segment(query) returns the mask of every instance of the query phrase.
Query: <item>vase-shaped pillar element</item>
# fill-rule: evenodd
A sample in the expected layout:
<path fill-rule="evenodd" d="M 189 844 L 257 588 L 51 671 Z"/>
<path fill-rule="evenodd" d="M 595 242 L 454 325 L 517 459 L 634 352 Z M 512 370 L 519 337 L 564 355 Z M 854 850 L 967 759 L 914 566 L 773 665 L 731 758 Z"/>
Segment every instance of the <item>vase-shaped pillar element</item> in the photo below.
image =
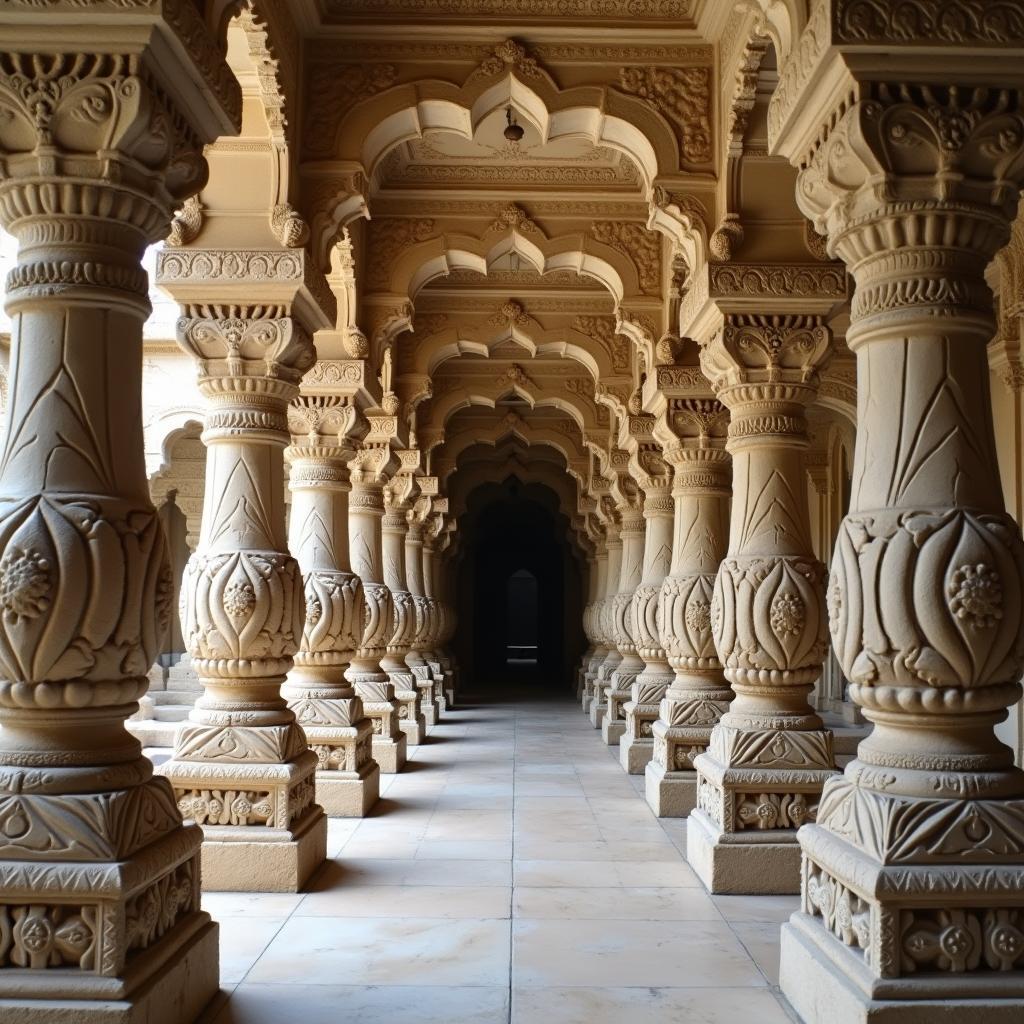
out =
<path fill-rule="evenodd" d="M 802 907 L 783 931 L 782 986 L 806 1020 L 921 1022 L 935 1020 L 936 1005 L 952 1019 L 1008 1024 L 1024 1018 L 1024 775 L 993 731 L 1022 693 L 1024 553 L 1020 529 L 1005 512 L 993 436 L 986 348 L 995 330 L 992 299 L 984 268 L 1008 239 L 1024 175 L 1024 88 L 1018 58 L 976 56 L 976 64 L 943 75 L 965 87 L 862 84 L 857 101 L 829 120 L 799 178 L 799 201 L 855 275 L 849 343 L 858 360 L 858 427 L 850 508 L 837 540 L 828 592 L 831 635 L 854 701 L 875 726 L 844 771 L 825 785 L 815 823 L 802 828 Z M 967 88 L 975 81 L 999 82 L 991 88 Z"/>
<path fill-rule="evenodd" d="M 393 629 L 381 665 L 395 688 L 395 698 L 399 706 L 399 725 L 411 745 L 422 744 L 426 736 L 426 723 L 420 708 L 420 692 L 414 675 L 405 660 L 410 651 L 416 631 L 416 608 L 405 578 L 405 542 L 408 524 L 407 517 L 410 508 L 404 494 L 395 487 L 385 489 L 385 512 L 381 522 L 384 581 L 391 593 L 394 612 Z M 404 480 L 405 474 L 400 474 L 394 483 L 405 492 Z"/>
<path fill-rule="evenodd" d="M 392 682 L 380 664 L 394 631 L 395 618 L 391 592 L 383 580 L 381 523 L 384 514 L 383 473 L 393 458 L 388 446 L 366 446 L 358 452 L 350 464 L 352 488 L 349 497 L 349 536 L 352 567 L 362 582 L 365 614 L 363 635 L 345 674 L 362 700 L 364 711 L 371 718 L 373 758 L 385 775 L 399 772 L 406 762 L 406 737 L 399 726 L 399 705 Z"/>
<path fill-rule="evenodd" d="M 350 569 L 348 531 L 349 460 L 354 452 L 342 442 L 356 411 L 340 397 L 302 396 L 291 408 L 292 443 L 285 454 L 290 466 L 289 486 L 292 494 L 289 544 L 303 576 L 306 614 L 301 641 L 282 693 L 303 729 L 317 760 L 316 784 L 317 800 L 329 816 L 364 817 L 379 797 L 379 769 L 372 757 L 372 724 L 345 673 L 364 630 L 364 601 L 361 581 Z"/>
<path fill-rule="evenodd" d="M 698 809 L 689 817 L 686 855 L 703 882 L 713 892 L 785 893 L 799 891 L 799 855 L 795 830 L 814 816 L 822 786 L 834 771 L 832 736 L 807 702 L 828 647 L 824 589 L 825 569 L 813 554 L 803 454 L 808 442 L 805 408 L 816 397 L 819 369 L 831 352 L 831 336 L 818 315 L 730 316 L 701 354 L 704 371 L 731 415 L 727 445 L 733 463 L 733 497 L 728 554 L 719 568 L 711 611 L 715 646 L 736 697 L 712 732 L 708 751 L 696 757 Z"/>
<path fill-rule="evenodd" d="M 209 404 L 202 438 L 208 449 L 202 526 L 198 547 L 186 566 L 180 599 L 183 636 L 204 692 L 177 733 L 173 758 L 158 769 L 173 785 L 181 812 L 203 826 L 203 876 L 211 890 L 298 891 L 326 856 L 326 819 L 315 799 L 316 758 L 280 691 L 301 639 L 305 612 L 302 575 L 286 544 L 284 502 L 284 449 L 288 441 L 287 407 L 298 394 L 298 381 L 316 358 L 310 335 L 285 306 L 248 306 L 186 303 L 177 324 L 178 344 L 198 361 L 200 390 Z M 181 280 L 189 254 L 170 249 L 161 255 L 160 277 L 177 296 L 190 293 Z M 207 271 L 201 286 L 215 296 L 225 283 Z"/>
<path fill-rule="evenodd" d="M 686 403 L 707 424 L 696 437 L 688 438 L 665 451 L 674 469 L 673 497 L 675 501 L 673 563 L 661 589 L 659 608 L 661 639 L 675 676 L 661 703 L 654 731 L 654 755 L 646 770 L 646 798 L 658 817 L 685 817 L 696 807 L 697 779 L 693 758 L 707 750 L 712 729 L 727 709 L 733 695 L 714 647 L 711 612 L 715 579 L 727 546 L 731 470 L 729 457 L 711 432 L 716 420 L 723 425 L 727 418 L 723 406 L 710 400 Z"/>
<path fill-rule="evenodd" d="M 601 633 L 606 643 L 606 653 L 596 668 L 593 683 L 593 695 L 588 712 L 591 723 L 595 728 L 601 728 L 607 708 L 607 698 L 606 691 L 611 674 L 623 658 L 615 645 L 614 602 L 618 590 L 623 551 L 623 544 L 620 534 L 620 520 L 617 512 L 609 511 L 606 520 L 607 570 L 606 589 L 598 611 Z"/>
<path fill-rule="evenodd" d="M 151 45 L 161 49 L 165 72 L 199 82 L 220 65 L 193 66 L 160 15 L 117 36 L 115 53 L 100 39 L 109 18 L 80 11 L 71 28 L 66 14 L 3 10 L 0 14 L 0 222 L 19 242 L 15 263 L 7 279 L 6 309 L 11 318 L 11 365 L 0 489 L 0 1020 L 36 1024 L 65 1020 L 166 1024 L 196 1017 L 218 990 L 217 928 L 199 905 L 201 830 L 183 822 L 169 784 L 158 776 L 125 725 L 147 690 L 147 675 L 169 625 L 173 588 L 163 530 L 150 500 L 144 467 L 141 398 L 143 324 L 150 310 L 142 258 L 145 248 L 166 235 L 176 206 L 203 184 L 202 145 L 220 133 L 236 130 L 238 91 L 229 92 L 230 114 L 196 88 L 196 110 L 182 111 L 154 84 Z M 81 53 L 82 32 L 93 30 L 96 53 Z M 196 38 L 216 49 L 199 23 Z M 56 52 L 37 52 L 42 41 Z"/>
<path fill-rule="evenodd" d="M 434 691 L 434 681 L 425 655 L 429 652 L 435 624 L 432 602 L 426 595 L 423 578 L 423 535 L 424 527 L 423 516 L 429 506 L 429 498 L 420 498 L 408 514 L 405 538 L 405 556 L 406 580 L 412 599 L 414 615 L 414 623 L 409 652 L 406 657 L 406 665 L 413 675 L 415 685 L 420 694 L 420 709 L 427 727 L 431 727 L 438 723 L 440 707 Z"/>
<path fill-rule="evenodd" d="M 607 745 L 617 745 L 625 730 L 624 705 L 631 699 L 633 682 L 643 670 L 645 664 L 638 654 L 633 632 L 633 600 L 643 572 L 646 525 L 642 510 L 643 495 L 637 494 L 629 504 L 620 503 L 618 509 L 621 517 L 620 534 L 622 541 L 622 552 L 617 590 L 610 603 L 611 607 L 610 622 L 618 660 L 608 674 L 604 692 L 605 708 L 601 722 L 602 738 Z"/>
<path fill-rule="evenodd" d="M 595 684 L 598 668 L 607 655 L 609 649 L 603 628 L 603 615 L 604 597 L 607 587 L 609 553 L 605 534 L 598 541 L 592 565 L 590 582 L 591 600 L 587 609 L 587 616 L 591 648 L 584 661 L 582 675 L 581 703 L 584 714 L 589 714 L 590 708 L 595 698 Z"/>
<path fill-rule="evenodd" d="M 661 589 L 672 562 L 674 503 L 671 494 L 672 469 L 654 444 L 643 447 L 633 460 L 635 473 L 644 492 L 643 516 L 646 522 L 642 574 L 630 605 L 630 634 L 644 667 L 631 685 L 630 698 L 622 708 L 626 727 L 620 740 L 619 763 L 629 774 L 643 774 L 653 754 L 653 726 L 658 716 L 660 703 L 674 675 L 662 644 L 658 622 L 658 612 Z"/>

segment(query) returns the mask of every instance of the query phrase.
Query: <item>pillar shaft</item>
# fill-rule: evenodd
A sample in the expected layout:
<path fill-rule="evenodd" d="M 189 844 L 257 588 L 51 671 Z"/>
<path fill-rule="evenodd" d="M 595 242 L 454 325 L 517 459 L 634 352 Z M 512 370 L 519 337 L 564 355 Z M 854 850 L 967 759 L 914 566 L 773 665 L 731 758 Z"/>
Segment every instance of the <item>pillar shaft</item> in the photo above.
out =
<path fill-rule="evenodd" d="M 654 724 L 654 756 L 647 768 L 646 791 L 648 802 L 660 817 L 686 816 L 696 807 L 697 775 L 693 760 L 708 749 L 712 730 L 728 707 L 733 695 L 714 646 L 711 611 L 715 580 L 727 546 L 730 487 L 730 456 L 704 435 L 666 452 L 675 469 L 673 491 L 675 501 L 673 563 L 661 589 L 659 610 L 662 642 L 675 675 L 660 705 L 658 721 Z M 701 406 L 718 407 L 716 418 L 725 419 L 719 403 L 701 402 Z"/>
<path fill-rule="evenodd" d="M 209 404 L 202 438 L 208 450 L 203 518 L 197 550 L 189 560 L 182 585 L 181 612 L 184 639 L 204 691 L 177 733 L 173 758 L 159 769 L 172 783 L 182 812 L 204 827 L 203 870 L 210 889 L 297 891 L 326 855 L 326 820 L 315 800 L 316 757 L 280 691 L 302 634 L 305 612 L 302 575 L 286 544 L 284 504 L 284 449 L 288 441 L 287 407 L 298 391 L 298 379 L 315 359 L 310 335 L 281 307 L 186 304 L 177 325 L 179 345 L 198 361 L 200 390 Z"/>
<path fill-rule="evenodd" d="M 590 707 L 595 699 L 595 684 L 597 671 L 607 654 L 609 649 L 603 626 L 603 613 L 608 573 L 609 553 L 606 540 L 602 539 L 599 543 L 595 557 L 595 567 L 591 575 L 592 599 L 588 607 L 589 626 L 592 648 L 584 664 L 581 701 L 584 713 L 589 714 Z"/>
<path fill-rule="evenodd" d="M 645 521 L 644 564 L 641 579 L 634 593 L 630 609 L 630 632 L 643 668 L 630 687 L 630 698 L 623 706 L 625 730 L 620 741 L 620 763 L 629 774 L 642 774 L 653 753 L 653 727 L 661 700 L 673 677 L 658 630 L 658 608 L 661 589 L 672 562 L 674 504 L 670 493 L 671 469 L 658 453 L 649 452 L 644 455 L 641 467 L 645 496 L 643 511 Z"/>
<path fill-rule="evenodd" d="M 413 674 L 415 684 L 419 691 L 421 712 L 428 727 L 436 724 L 439 718 L 439 701 L 435 692 L 435 684 L 425 654 L 429 652 L 434 626 L 434 615 L 433 602 L 426 596 L 423 577 L 424 560 L 423 539 L 424 525 L 417 517 L 418 513 L 415 508 L 409 513 L 405 539 L 405 560 L 407 584 L 413 604 L 414 624 L 409 652 L 406 657 L 406 665 Z"/>
<path fill-rule="evenodd" d="M 1024 115 L 1016 57 L 982 59 L 963 73 L 961 87 L 864 85 L 860 100 L 834 119 L 800 174 L 799 198 L 857 281 L 847 339 L 858 360 L 858 427 L 850 508 L 837 538 L 828 593 L 831 635 L 854 700 L 874 726 L 843 775 L 827 782 L 815 822 L 801 830 L 803 899 L 783 937 L 782 986 L 808 1020 L 832 1006 L 833 1019 L 846 1023 L 934 1020 L 936 1000 L 951 1017 L 1006 1023 L 1024 1016 L 1024 776 L 993 729 L 1021 694 L 1024 549 L 1019 528 L 1004 511 L 993 436 L 986 348 L 996 325 L 984 268 L 1007 239 L 1024 177 Z M 839 179 L 828 171 L 841 152 L 848 171 Z M 1001 84 L 991 89 L 966 87 L 992 74 Z"/>
<path fill-rule="evenodd" d="M 607 548 L 608 552 L 606 588 L 599 612 L 602 633 L 606 641 L 607 648 L 604 658 L 597 667 L 594 682 L 594 695 L 589 708 L 589 717 L 594 728 L 600 728 L 607 709 L 607 698 L 606 689 L 609 683 L 611 674 L 621 661 L 622 657 L 615 643 L 614 600 L 618 592 L 623 552 L 623 545 L 617 513 L 614 518 L 609 517 L 607 528 Z"/>
<path fill-rule="evenodd" d="M 349 497 L 349 536 L 352 567 L 362 582 L 365 606 L 364 632 L 346 673 L 363 702 L 364 709 L 371 719 L 373 732 L 372 746 L 373 756 L 383 773 L 399 772 L 406 759 L 406 738 L 399 726 L 399 706 L 393 685 L 381 662 L 394 631 L 394 614 L 391 592 L 383 580 L 381 522 L 384 515 L 383 482 L 379 474 L 389 455 L 388 448 L 374 448 L 361 452 L 352 462 L 352 490 Z"/>
<path fill-rule="evenodd" d="M 7 279 L 6 308 L 12 320 L 10 388 L 0 482 L 0 1019 L 43 1024 L 59 1014 L 82 1021 L 168 1024 L 180 1015 L 196 1017 L 217 991 L 217 930 L 199 904 L 200 830 L 183 822 L 172 792 L 123 725 L 147 690 L 147 672 L 168 628 L 173 588 L 162 528 L 149 498 L 144 466 L 141 404 L 143 323 L 150 310 L 142 258 L 145 248 L 166 235 L 175 207 L 202 186 L 206 172 L 201 146 L 220 133 L 236 130 L 238 91 L 227 91 L 226 106 L 202 97 L 191 112 L 176 109 L 151 75 L 152 47 L 164 47 L 165 72 L 195 79 L 228 69 L 215 60 L 201 69 L 167 45 L 170 29 L 157 13 L 144 27 L 126 27 L 114 42 L 99 37 L 109 18 L 84 10 L 71 28 L 65 13 L 5 9 L 0 15 L 4 51 L 0 65 L 0 224 L 18 240 L 16 263 Z M 83 30 L 97 36 L 91 53 L 80 52 Z M 215 46 L 199 24 L 196 39 Z M 167 990 L 178 1006 L 160 1005 Z"/>
<path fill-rule="evenodd" d="M 294 438 L 286 453 L 291 469 L 289 484 L 292 496 L 289 542 L 303 576 L 306 612 L 301 641 L 282 693 L 303 729 L 318 762 L 316 784 L 318 801 L 329 816 L 362 817 L 373 806 L 379 793 L 379 769 L 372 757 L 372 724 L 345 673 L 364 629 L 364 601 L 361 581 L 350 568 L 348 533 L 349 460 L 353 452 L 319 432 L 335 425 L 335 441 L 349 419 L 354 419 L 353 410 L 336 399 L 303 397 L 293 409 L 292 417 L 310 433 Z"/>
<path fill-rule="evenodd" d="M 813 556 L 802 454 L 808 443 L 805 410 L 817 393 L 817 370 L 829 355 L 831 338 L 820 317 L 788 314 L 775 316 L 732 315 L 701 355 L 705 370 L 731 415 L 727 447 L 733 459 L 733 496 L 728 553 L 718 572 L 712 607 L 712 625 L 716 649 L 736 697 L 712 732 L 708 751 L 696 757 L 698 810 L 689 818 L 688 858 L 706 886 L 714 892 L 797 892 L 799 887 L 799 853 L 795 829 L 814 817 L 823 783 L 833 772 L 832 736 L 807 702 L 827 650 L 823 565 Z"/>
<path fill-rule="evenodd" d="M 416 633 L 416 607 L 406 581 L 406 564 L 405 545 L 409 507 L 407 502 L 394 499 L 388 491 L 386 499 L 386 510 L 381 522 L 384 581 L 390 590 L 394 615 L 393 631 L 380 664 L 395 687 L 396 700 L 399 704 L 399 725 L 411 744 L 421 744 L 426 737 L 426 723 L 420 707 L 420 693 L 413 673 L 406 663 L 406 656 L 410 653 Z"/>

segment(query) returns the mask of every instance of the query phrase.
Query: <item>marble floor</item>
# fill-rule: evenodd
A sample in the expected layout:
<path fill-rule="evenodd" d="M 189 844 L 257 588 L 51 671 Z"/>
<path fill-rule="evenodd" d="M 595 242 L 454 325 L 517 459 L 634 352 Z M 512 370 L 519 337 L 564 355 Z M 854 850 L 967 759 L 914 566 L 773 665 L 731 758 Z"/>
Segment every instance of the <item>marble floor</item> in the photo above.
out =
<path fill-rule="evenodd" d="M 336 1024 L 347 1019 L 364 1024 L 601 1024 L 644 1019 L 666 1024 L 728 1024 L 745 1017 L 763 1024 L 789 1024 L 795 1019 L 777 989 L 778 927 L 796 905 L 796 897 L 712 897 L 707 894 L 685 861 L 685 822 L 656 820 L 643 798 L 643 777 L 628 777 L 573 701 L 524 701 L 451 711 L 412 754 L 407 772 L 382 778 L 382 801 L 367 820 L 331 820 L 327 862 L 302 895 L 207 893 L 203 903 L 220 923 L 222 996 L 203 1024 Z"/>

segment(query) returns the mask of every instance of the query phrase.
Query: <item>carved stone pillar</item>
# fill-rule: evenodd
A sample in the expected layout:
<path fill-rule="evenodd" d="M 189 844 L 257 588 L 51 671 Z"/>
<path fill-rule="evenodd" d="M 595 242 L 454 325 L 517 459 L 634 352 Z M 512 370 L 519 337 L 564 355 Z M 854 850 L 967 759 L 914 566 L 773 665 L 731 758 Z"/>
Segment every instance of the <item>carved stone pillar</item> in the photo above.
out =
<path fill-rule="evenodd" d="M 447 612 L 444 604 L 437 596 L 435 578 L 437 556 L 435 548 L 437 533 L 442 524 L 442 516 L 434 515 L 424 529 L 422 535 L 423 587 L 428 609 L 429 632 L 426 649 L 423 654 L 432 682 L 433 699 L 440 715 L 452 703 L 449 699 L 453 679 L 450 667 L 446 669 L 443 663 L 447 656 L 440 647 L 447 627 Z"/>
<path fill-rule="evenodd" d="M 305 613 L 302 576 L 285 540 L 284 449 L 289 439 L 286 411 L 315 355 L 307 324 L 292 314 L 292 302 L 302 296 L 305 284 L 289 270 L 304 259 L 302 252 L 260 253 L 265 265 L 281 272 L 259 283 L 244 277 L 249 260 L 234 252 L 178 250 L 162 252 L 157 275 L 166 289 L 184 305 L 177 326 L 178 344 L 198 362 L 199 388 L 209 404 L 202 437 L 208 451 L 202 527 L 198 547 L 188 562 L 180 593 L 183 636 L 204 692 L 177 733 L 173 758 L 158 769 L 171 782 L 183 814 L 203 825 L 203 876 L 209 889 L 244 891 L 298 891 L 326 855 L 326 819 L 315 799 L 316 757 L 280 691 L 301 637 Z M 272 305 L 241 305 L 229 299 L 245 292 L 267 296 Z"/>
<path fill-rule="evenodd" d="M 405 662 L 416 630 L 416 611 L 411 593 L 406 584 L 405 559 L 405 542 L 408 525 L 409 502 L 414 484 L 405 460 L 408 455 L 419 457 L 419 451 L 398 452 L 403 461 L 402 470 L 384 493 L 385 512 L 381 521 L 383 570 L 384 580 L 390 592 L 394 616 L 392 634 L 380 664 L 394 686 L 399 710 L 399 726 L 410 744 L 421 744 L 426 736 L 426 723 L 420 708 L 420 694 L 415 677 Z"/>
<path fill-rule="evenodd" d="M 632 608 L 634 595 L 642 576 L 646 527 L 642 509 L 642 497 L 638 494 L 629 501 L 620 501 L 618 508 L 621 518 L 620 534 L 622 541 L 622 552 L 617 590 L 611 601 L 611 614 L 612 636 L 619 658 L 608 675 L 604 690 L 605 708 L 601 721 L 602 737 L 607 745 L 617 745 L 625 729 L 624 705 L 631 699 L 633 682 L 644 668 L 644 663 L 637 652 L 632 630 Z"/>
<path fill-rule="evenodd" d="M 696 757 L 698 809 L 689 817 L 686 856 L 706 887 L 713 892 L 784 893 L 799 890 L 799 855 L 795 829 L 814 816 L 822 786 L 834 771 L 832 736 L 807 702 L 828 648 L 824 587 L 825 569 L 813 555 L 802 454 L 808 442 L 805 408 L 816 396 L 818 369 L 830 354 L 831 335 L 818 316 L 732 314 L 701 353 L 703 368 L 731 416 L 727 446 L 733 461 L 733 498 L 728 555 L 719 569 L 711 612 L 715 646 L 736 697 L 712 732 L 708 751 Z"/>
<path fill-rule="evenodd" d="M 124 724 L 147 689 L 147 673 L 168 627 L 173 589 L 163 531 L 149 497 L 144 465 L 141 406 L 142 326 L 150 310 L 142 254 L 167 233 L 175 207 L 202 185 L 206 171 L 201 148 L 219 134 L 238 130 L 239 95 L 194 9 L 196 41 L 210 47 L 206 61 L 194 63 L 158 10 L 142 24 L 124 25 L 111 43 L 109 15 L 48 13 L 23 7 L 0 13 L 0 223 L 18 240 L 18 258 L 7 279 L 6 308 L 11 318 L 11 369 L 0 490 L 0 1019 L 21 1024 L 47 1024 L 56 1020 L 163 1024 L 197 1015 L 218 990 L 217 928 L 199 905 L 201 831 L 183 823 L 169 784 L 158 777 Z M 161 70 L 195 82 L 195 106 L 180 109 L 157 82 L 153 48 L 163 53 Z M 82 33 L 91 33 L 90 53 L 81 53 Z"/>
<path fill-rule="evenodd" d="M 857 100 L 827 117 L 816 112 L 814 137 L 787 140 L 788 156 L 801 162 L 798 199 L 856 278 L 848 341 L 858 360 L 858 427 L 850 508 L 837 540 L 828 592 L 831 634 L 854 700 L 874 726 L 843 773 L 826 784 L 815 823 L 801 830 L 803 905 L 783 931 L 782 987 L 806 1020 L 934 1022 L 937 1006 L 948 1019 L 1003 1024 L 1024 1019 L 1024 776 L 993 730 L 1022 694 L 1024 553 L 1019 526 L 1005 513 L 993 436 L 986 347 L 994 328 L 992 297 L 984 278 L 985 266 L 1007 241 L 1024 177 L 1024 83 L 1017 51 L 1021 15 L 1015 7 L 1016 29 L 995 52 L 986 52 L 1005 24 L 972 47 L 972 22 L 919 72 L 941 69 L 941 84 L 867 82 L 842 89 Z M 832 73 L 853 76 L 834 52 L 825 62 Z"/>
<path fill-rule="evenodd" d="M 426 659 L 435 624 L 434 619 L 436 613 L 433 601 L 426 596 L 424 585 L 424 555 L 423 546 L 424 520 L 429 508 L 429 497 L 420 497 L 408 515 L 405 542 L 405 557 L 406 579 L 412 599 L 415 618 L 415 624 L 409 653 L 406 657 L 407 666 L 413 674 L 415 684 L 420 694 L 420 709 L 428 728 L 438 723 L 440 707 L 434 692 L 435 688 L 430 666 Z"/>
<path fill-rule="evenodd" d="M 607 645 L 607 650 L 604 658 L 597 667 L 593 685 L 593 697 L 589 709 L 590 721 L 595 728 L 600 728 L 607 710 L 606 689 L 611 673 L 623 659 L 614 643 L 614 600 L 618 592 L 623 550 L 618 513 L 612 512 L 607 515 L 606 526 L 608 551 L 606 590 L 599 610 L 601 631 Z"/>
<path fill-rule="evenodd" d="M 630 606 L 630 633 L 644 668 L 631 685 L 630 699 L 623 707 L 625 730 L 620 741 L 620 765 L 631 774 L 643 774 L 653 754 L 653 725 L 658 716 L 660 702 L 673 677 L 660 636 L 658 625 L 658 607 L 661 588 L 672 561 L 674 503 L 670 494 L 671 470 L 656 445 L 643 445 L 634 458 L 634 471 L 644 491 L 643 515 L 646 523 L 643 572 Z"/>
<path fill-rule="evenodd" d="M 372 755 L 383 773 L 396 773 L 405 765 L 407 739 L 399 726 L 399 706 L 393 685 L 380 664 L 394 631 L 394 615 L 391 593 L 383 579 L 381 521 L 384 515 L 383 473 L 393 457 L 388 445 L 366 442 L 350 464 L 352 488 L 349 498 L 349 536 L 352 567 L 362 582 L 365 607 L 365 622 L 363 635 L 346 674 L 363 702 L 364 711 L 372 719 Z"/>
<path fill-rule="evenodd" d="M 733 696 L 714 647 L 711 611 L 715 580 L 727 546 L 731 466 L 720 437 L 728 418 L 723 406 L 716 401 L 696 399 L 672 403 L 672 416 L 681 423 L 674 428 L 687 434 L 666 449 L 666 458 L 674 467 L 673 496 L 675 500 L 673 563 L 662 587 L 659 608 L 661 639 L 675 675 L 660 706 L 658 720 L 654 726 L 654 755 L 646 770 L 646 798 L 658 817 L 686 817 L 696 807 L 697 777 L 693 759 L 707 750 L 713 728 L 727 709 Z"/>
<path fill-rule="evenodd" d="M 595 698 L 595 681 L 598 668 L 606 656 L 609 649 L 603 628 L 603 616 L 604 598 L 607 588 L 609 554 L 606 536 L 599 538 L 594 558 L 594 565 L 591 572 L 592 599 L 588 607 L 588 623 L 592 648 L 583 666 L 583 675 L 581 701 L 584 714 L 589 714 L 590 707 Z"/>
<path fill-rule="evenodd" d="M 301 642 L 282 693 L 297 718 L 318 761 L 316 776 L 317 801 L 329 816 L 364 817 L 379 797 L 379 769 L 372 757 L 372 724 L 345 673 L 364 630 L 364 598 L 360 579 L 350 569 L 348 531 L 349 462 L 354 452 L 344 440 L 355 418 L 355 409 L 338 396 L 302 396 L 293 404 L 291 413 L 292 443 L 285 453 L 290 465 L 289 487 L 292 495 L 289 544 L 303 575 L 306 613 Z"/>

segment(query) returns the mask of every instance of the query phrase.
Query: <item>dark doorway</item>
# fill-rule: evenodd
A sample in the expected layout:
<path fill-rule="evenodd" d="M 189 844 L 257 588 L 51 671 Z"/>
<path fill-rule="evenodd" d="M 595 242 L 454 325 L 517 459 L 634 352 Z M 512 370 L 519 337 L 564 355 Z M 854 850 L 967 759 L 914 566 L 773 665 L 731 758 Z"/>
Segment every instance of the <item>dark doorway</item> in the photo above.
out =
<path fill-rule="evenodd" d="M 510 477 L 503 484 L 485 484 L 472 493 L 459 526 L 461 541 L 455 583 L 459 628 L 452 642 L 466 693 L 485 695 L 499 685 L 520 684 L 530 688 L 569 689 L 573 667 L 586 644 L 580 627 L 583 597 L 578 553 L 571 544 L 568 520 L 560 513 L 557 496 L 549 488 Z"/>
<path fill-rule="evenodd" d="M 537 578 L 528 569 L 520 569 L 508 576 L 506 587 L 506 624 L 508 629 L 506 644 L 506 664 L 510 666 L 534 666 L 538 663 L 539 615 L 539 595 Z"/>

